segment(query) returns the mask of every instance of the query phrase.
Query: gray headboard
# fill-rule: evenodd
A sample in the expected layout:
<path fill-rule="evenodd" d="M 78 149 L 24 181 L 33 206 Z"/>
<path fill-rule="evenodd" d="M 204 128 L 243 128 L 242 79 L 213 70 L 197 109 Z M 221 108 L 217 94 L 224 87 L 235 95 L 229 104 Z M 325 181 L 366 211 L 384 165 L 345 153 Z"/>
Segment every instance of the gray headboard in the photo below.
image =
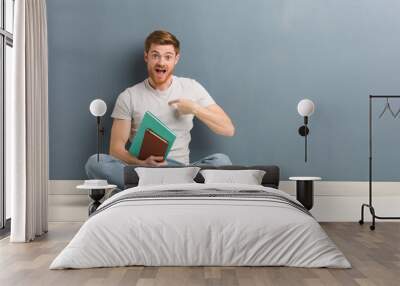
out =
<path fill-rule="evenodd" d="M 263 178 L 262 183 L 263 186 L 275 188 L 277 189 L 279 185 L 279 167 L 272 165 L 269 166 L 265 165 L 246 166 L 234 165 L 230 165 L 228 166 L 221 166 L 217 167 L 211 166 L 197 166 L 203 169 L 216 169 L 229 170 L 252 169 L 262 170 L 267 171 Z M 135 171 L 135 167 L 141 167 L 137 165 L 129 165 L 124 168 L 124 179 L 125 189 L 138 186 L 139 177 Z M 195 181 L 198 183 L 204 183 L 204 179 L 200 173 L 196 176 Z M 166 166 L 163 168 L 182 168 L 179 166 Z"/>

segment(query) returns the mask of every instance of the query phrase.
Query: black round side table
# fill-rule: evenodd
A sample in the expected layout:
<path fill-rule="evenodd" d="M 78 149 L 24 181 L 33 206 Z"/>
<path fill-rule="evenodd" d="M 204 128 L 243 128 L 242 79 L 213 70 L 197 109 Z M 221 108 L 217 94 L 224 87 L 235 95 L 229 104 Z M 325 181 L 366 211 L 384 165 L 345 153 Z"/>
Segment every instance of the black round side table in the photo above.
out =
<path fill-rule="evenodd" d="M 88 210 L 89 217 L 93 212 L 95 212 L 100 205 L 101 204 L 100 200 L 105 196 L 106 190 L 110 190 L 115 188 L 118 186 L 114 185 L 109 185 L 105 180 L 105 184 L 100 185 L 91 184 L 86 182 L 90 182 L 90 180 L 86 180 L 84 184 L 77 186 L 78 189 L 82 189 L 89 190 L 88 194 L 92 201 L 89 205 Z M 92 180 L 95 181 L 97 180 Z"/>
<path fill-rule="evenodd" d="M 289 177 L 289 180 L 296 181 L 296 198 L 307 210 L 311 210 L 313 206 L 314 201 L 313 188 L 313 182 L 316 181 L 321 180 L 321 177 Z"/>

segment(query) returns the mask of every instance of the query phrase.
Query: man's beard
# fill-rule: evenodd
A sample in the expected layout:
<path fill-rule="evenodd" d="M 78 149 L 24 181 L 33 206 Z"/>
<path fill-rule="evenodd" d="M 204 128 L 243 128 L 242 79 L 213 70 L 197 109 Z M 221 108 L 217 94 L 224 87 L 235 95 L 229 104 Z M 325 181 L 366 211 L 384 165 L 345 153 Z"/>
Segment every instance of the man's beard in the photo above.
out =
<path fill-rule="evenodd" d="M 171 77 L 173 73 L 174 69 L 170 70 L 171 71 L 166 71 L 164 75 L 164 79 L 159 79 L 155 70 L 155 68 L 152 68 L 149 72 L 149 76 L 152 80 L 154 84 L 158 85 L 162 85 L 168 82 L 168 81 Z"/>

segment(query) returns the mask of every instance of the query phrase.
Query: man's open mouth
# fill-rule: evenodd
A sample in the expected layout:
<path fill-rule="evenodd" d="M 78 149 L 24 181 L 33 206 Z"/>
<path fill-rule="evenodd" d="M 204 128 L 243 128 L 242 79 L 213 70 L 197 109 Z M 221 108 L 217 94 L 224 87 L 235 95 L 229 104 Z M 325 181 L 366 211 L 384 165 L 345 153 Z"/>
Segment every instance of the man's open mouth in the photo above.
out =
<path fill-rule="evenodd" d="M 155 68 L 156 73 L 159 74 L 165 74 L 167 70 L 164 68 Z"/>

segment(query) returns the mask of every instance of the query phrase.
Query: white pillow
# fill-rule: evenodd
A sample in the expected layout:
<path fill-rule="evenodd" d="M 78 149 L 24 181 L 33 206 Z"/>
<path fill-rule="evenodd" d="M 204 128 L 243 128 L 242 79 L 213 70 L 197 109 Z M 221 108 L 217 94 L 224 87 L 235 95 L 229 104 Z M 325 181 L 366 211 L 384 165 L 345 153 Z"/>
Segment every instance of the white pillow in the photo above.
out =
<path fill-rule="evenodd" d="M 205 178 L 205 183 L 231 183 L 244 184 L 257 185 L 261 185 L 263 177 L 266 172 L 262 170 L 226 170 L 209 169 L 200 171 L 201 175 Z"/>
<path fill-rule="evenodd" d="M 193 179 L 195 178 L 200 169 L 199 167 L 190 167 L 168 168 L 156 168 L 137 167 L 135 170 L 139 177 L 138 186 L 154 185 L 175 184 L 191 183 L 195 183 Z"/>

